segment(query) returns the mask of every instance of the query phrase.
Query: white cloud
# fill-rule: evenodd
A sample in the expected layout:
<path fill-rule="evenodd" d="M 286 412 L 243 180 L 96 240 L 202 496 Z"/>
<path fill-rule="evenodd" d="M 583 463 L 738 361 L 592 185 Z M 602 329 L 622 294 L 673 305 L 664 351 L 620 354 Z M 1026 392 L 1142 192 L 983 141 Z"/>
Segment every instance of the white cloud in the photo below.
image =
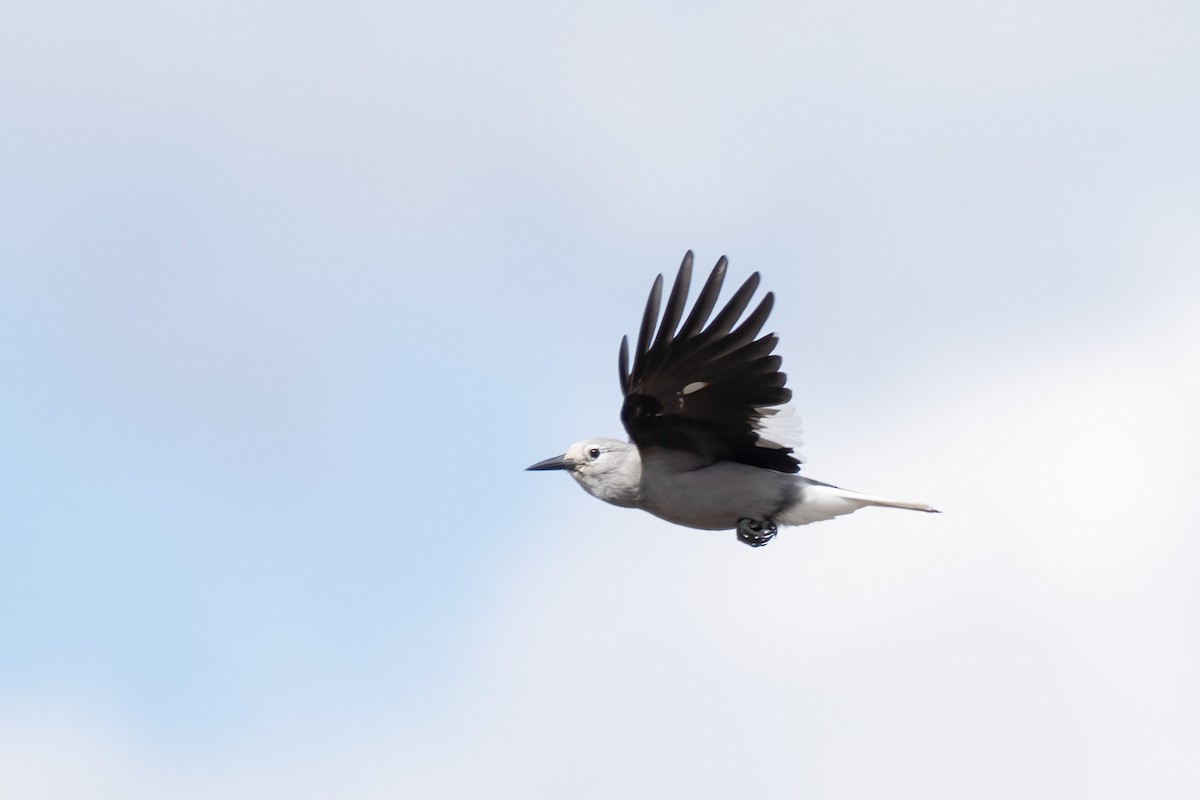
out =
<path fill-rule="evenodd" d="M 1185 483 L 1196 474 L 1189 420 L 1200 397 L 1200 384 L 1182 366 L 1200 361 L 1200 326 L 1182 301 L 1138 330 L 1113 328 L 1084 346 L 1052 347 L 957 377 L 924 376 L 924 389 L 945 399 L 922 410 L 899 408 L 839 446 L 844 471 L 879 473 L 863 489 L 914 492 L 945 507 L 942 518 L 869 511 L 832 523 L 787 531 L 767 552 L 737 548 L 730 537 L 681 531 L 620 511 L 586 508 L 585 531 L 563 530 L 562 558 L 547 559 L 549 574 L 523 579 L 498 621 L 487 662 L 504 665 L 507 676 L 463 722 L 465 731 L 493 719 L 489 751 L 510 769 L 512 797 L 535 788 L 577 789 L 579 776 L 600 773 L 597 796 L 668 793 L 718 797 L 752 785 L 769 796 L 1112 796 L 1141 791 L 1177 797 L 1198 777 L 1186 754 L 1199 743 L 1187 716 L 1200 708 L 1200 694 L 1186 676 L 1200 658 L 1185 621 L 1200 603 L 1181 564 L 1192 560 L 1196 520 Z"/>
<path fill-rule="evenodd" d="M 233 482 L 277 529 L 242 570 L 184 573 L 194 551 L 159 562 L 163 582 L 204 588 L 163 610 L 139 671 L 87 641 L 64 660 L 104 692 L 138 695 L 128 703 L 44 694 L 0 701 L 0 795 L 16 797 L 779 797 L 1193 796 L 1197 788 L 1196 512 L 1189 498 L 1197 470 L 1195 285 L 1196 243 L 1178 235 L 1194 226 L 1195 52 L 1189 6 L 1143 11 L 1029 4 L 965 12 L 949 3 L 900 12 L 885 4 L 609 12 L 408 8 L 378 16 L 369 4 L 320 18 L 268 7 L 236 12 L 168 6 L 72 14 L 32 9 L 1 33 L 19 169 L 10 183 L 17 290 L 8 293 L 14 360 L 30 407 L 96 397 L 128 381 L 93 413 L 104 459 L 63 447 L 63 465 L 113 464 L 109 446 L 144 437 L 165 450 L 148 468 L 210 461 L 222 480 L 249 462 L 251 482 Z M 615 433 L 612 375 L 583 371 L 611 290 L 637 314 L 626 279 L 599 276 L 568 298 L 582 262 L 642 276 L 650 253 L 693 246 L 708 263 L 727 247 L 740 271 L 769 266 L 771 287 L 802 313 L 776 314 L 797 387 L 852 387 L 807 420 L 812 475 L 849 486 L 939 504 L 942 518 L 875 510 L 786 533 L 762 552 L 596 503 L 563 479 L 555 503 L 489 522 L 508 559 L 490 570 L 488 618 L 408 607 L 450 605 L 477 530 L 438 542 L 443 561 L 425 560 L 465 472 L 499 448 L 479 441 L 478 386 L 487 386 L 494 417 Z M 377 673 L 344 666 L 380 651 L 429 645 L 423 631 L 364 648 L 371 625 L 344 636 L 352 618 L 395 611 L 403 622 L 481 632 L 442 682 L 428 698 L 341 712 L 310 688 Z M 237 647 L 225 665 L 266 665 L 238 681 L 213 746 L 161 737 L 148 678 L 209 647 Z M 31 616 L 45 638 L 66 640 L 88 626 L 69 613 L 92 589 L 41 565 L 46 548 L 79 549 L 65 534 L 16 566 L 65 612 Z M 250 547 L 208 513 L 241 494 L 167 496 L 171 513 L 222 531 L 213 562 L 242 559 Z M 180 631 L 179 608 L 206 607 L 225 579 L 271 630 L 220 624 L 237 609 L 217 607 L 209 632 Z M 327 572 L 311 566 L 347 551 L 344 526 L 357 512 L 374 534 L 418 543 Z M 147 514 L 139 479 L 109 502 L 83 550 Z M 73 474 L 42 456 L 47 438 L 32 425 L 25 456 L 12 459 L 36 490 Z M 89 570 L 118 585 L 138 577 L 119 548 Z M 396 423 L 404 414 L 450 416 L 472 435 Z M 392 557 L 415 588 L 365 610 L 392 576 Z M 13 507 L 37 519 L 71 495 L 35 493 Z M 509 477 L 497 477 L 480 506 L 513 508 Z M 507 544 L 511 518 L 554 526 Z M 552 363 L 555 407 L 529 406 Z M 372 678 L 351 698 L 405 694 Z M 271 640 L 280 625 L 296 627 L 297 648 Z M 298 455 L 300 480 L 271 485 Z M 211 459 L 188 439 L 221 440 Z M 1174 302 L 1149 301 L 1171 280 Z"/>
<path fill-rule="evenodd" d="M 732 536 L 684 531 L 637 513 L 601 506 L 563 482 L 565 523 L 541 534 L 539 558 L 514 567 L 455 690 L 417 717 L 333 722 L 322 733 L 205 766 L 170 756 L 109 718 L 30 714 L 6 721 L 2 794 L 45 797 L 190 795 L 269 796 L 623 797 L 690 796 L 933 797 L 1188 796 L 1200 784 L 1193 758 L 1200 697 L 1191 679 L 1200 658 L 1189 623 L 1200 603 L 1185 564 L 1194 563 L 1196 514 L 1187 499 L 1197 451 L 1189 423 L 1200 389 L 1184 365 L 1197 363 L 1200 328 L 1183 301 L 1123 330 L 1114 328 L 1092 341 L 978 366 L 974 374 L 915 376 L 926 393 L 943 399 L 920 409 L 897 407 L 841 441 L 831 469 L 862 477 L 864 489 L 909 492 L 944 506 L 942 517 L 869 510 L 835 522 L 785 531 L 778 541 L 758 552 L 735 544 Z"/>

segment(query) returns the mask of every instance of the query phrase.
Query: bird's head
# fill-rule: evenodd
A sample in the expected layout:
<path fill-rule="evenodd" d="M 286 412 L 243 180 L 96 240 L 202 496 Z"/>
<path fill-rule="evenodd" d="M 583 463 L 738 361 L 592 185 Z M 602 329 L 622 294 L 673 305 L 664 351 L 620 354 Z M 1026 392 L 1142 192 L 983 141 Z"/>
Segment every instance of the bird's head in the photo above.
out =
<path fill-rule="evenodd" d="M 565 454 L 541 461 L 527 468 L 532 471 L 565 470 L 589 493 L 598 498 L 619 505 L 631 505 L 636 501 L 641 472 L 639 455 L 636 446 L 613 439 L 599 438 L 586 440 L 572 444 Z"/>

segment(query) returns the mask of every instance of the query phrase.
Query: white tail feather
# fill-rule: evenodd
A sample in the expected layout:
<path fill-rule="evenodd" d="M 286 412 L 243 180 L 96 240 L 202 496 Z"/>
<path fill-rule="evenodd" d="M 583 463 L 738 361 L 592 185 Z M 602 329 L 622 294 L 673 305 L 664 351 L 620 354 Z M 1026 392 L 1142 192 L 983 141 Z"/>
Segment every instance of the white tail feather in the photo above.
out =
<path fill-rule="evenodd" d="M 778 521 L 786 525 L 801 525 L 824 520 L 850 513 L 866 506 L 874 506 L 896 508 L 934 513 L 939 513 L 936 509 L 926 504 L 894 500 L 873 496 L 818 483 L 805 483 L 802 488 L 802 498 L 800 502 L 785 511 Z"/>

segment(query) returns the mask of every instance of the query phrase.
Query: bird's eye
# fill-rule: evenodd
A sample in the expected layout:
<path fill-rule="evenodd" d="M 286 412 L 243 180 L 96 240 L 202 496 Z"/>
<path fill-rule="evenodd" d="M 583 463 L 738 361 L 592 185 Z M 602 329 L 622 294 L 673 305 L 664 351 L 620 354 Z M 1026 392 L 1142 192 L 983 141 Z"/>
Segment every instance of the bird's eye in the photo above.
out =
<path fill-rule="evenodd" d="M 601 449 L 592 447 L 594 448 L 589 449 L 588 454 L 591 459 L 597 459 L 601 454 Z"/>

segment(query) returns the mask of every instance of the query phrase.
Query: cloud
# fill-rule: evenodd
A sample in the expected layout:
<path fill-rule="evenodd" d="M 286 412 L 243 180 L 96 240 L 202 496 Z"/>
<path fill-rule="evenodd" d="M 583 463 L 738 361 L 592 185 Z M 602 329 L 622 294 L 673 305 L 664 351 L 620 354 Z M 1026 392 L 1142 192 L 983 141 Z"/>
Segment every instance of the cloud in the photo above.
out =
<path fill-rule="evenodd" d="M 977 365 L 973 373 L 913 375 L 928 401 L 842 426 L 835 459 L 813 459 L 813 475 L 837 471 L 872 491 L 901 492 L 942 505 L 942 517 L 869 510 L 835 522 L 789 530 L 762 552 L 738 546 L 731 536 L 680 530 L 638 513 L 601 506 L 569 485 L 553 526 L 537 534 L 538 558 L 515 558 L 453 680 L 408 717 L 380 713 L 309 724 L 309 731 L 206 762 L 155 745 L 109 712 L 6 714 L 3 794 L 67 798 L 91 787 L 91 796 L 312 796 L 577 797 L 730 796 L 892 797 L 1182 796 L 1196 784 L 1194 716 L 1200 697 L 1190 678 L 1200 663 L 1189 620 L 1200 603 L 1185 565 L 1194 562 L 1196 512 L 1185 499 L 1197 452 L 1189 423 L 1200 389 L 1183 365 L 1197 363 L 1200 327 L 1181 300 L 1089 341 Z"/>
<path fill-rule="evenodd" d="M 717 8 L 376 7 L 370 3 L 336 11 L 146 4 L 91 10 L 27 4 L 0 32 L 0 80 L 13 166 L 4 183 L 3 361 L 10 381 L 3 521 L 9 637 L 0 719 L 0 795 L 49 797 L 610 796 L 1010 797 L 1195 794 L 1195 523 L 1189 481 L 1196 473 L 1195 168 L 1194 8 L 1019 4 L 965 12 L 952 4 Z M 569 483 L 524 476 L 519 468 L 584 435 L 618 432 L 612 360 L 619 335 L 635 324 L 649 276 L 693 246 L 704 263 L 727 251 L 739 276 L 760 268 L 780 300 L 774 320 L 805 424 L 810 474 L 842 485 L 939 504 L 941 518 L 875 510 L 786 533 L 763 552 L 596 503 Z M 511 469 L 488 469 L 517 437 Z"/>
<path fill-rule="evenodd" d="M 1196 512 L 1185 500 L 1197 450 L 1185 441 L 1200 387 L 1181 365 L 1197 363 L 1200 330 L 1187 303 L 1177 302 L 1129 327 L 1107 330 L 1090 341 L 978 365 L 972 374 L 913 376 L 925 396 L 942 398 L 921 408 L 896 407 L 839 440 L 837 470 L 872 491 L 913 494 L 945 508 L 942 518 L 868 510 L 846 520 L 786 531 L 765 558 L 718 535 L 676 530 L 627 512 L 573 503 L 544 575 L 525 575 L 499 614 L 484 663 L 499 665 L 504 677 L 467 703 L 460 730 L 507 770 L 498 785 L 514 796 L 595 790 L 595 796 L 680 794 L 722 797 L 740 788 L 773 796 L 1053 796 L 1148 791 L 1170 797 L 1196 780 L 1186 753 L 1198 743 L 1184 711 L 1200 707 L 1200 694 L 1186 676 L 1200 659 L 1182 609 L 1200 605 L 1182 564 L 1194 561 Z M 823 461 L 813 454 L 812 474 L 825 477 Z"/>

